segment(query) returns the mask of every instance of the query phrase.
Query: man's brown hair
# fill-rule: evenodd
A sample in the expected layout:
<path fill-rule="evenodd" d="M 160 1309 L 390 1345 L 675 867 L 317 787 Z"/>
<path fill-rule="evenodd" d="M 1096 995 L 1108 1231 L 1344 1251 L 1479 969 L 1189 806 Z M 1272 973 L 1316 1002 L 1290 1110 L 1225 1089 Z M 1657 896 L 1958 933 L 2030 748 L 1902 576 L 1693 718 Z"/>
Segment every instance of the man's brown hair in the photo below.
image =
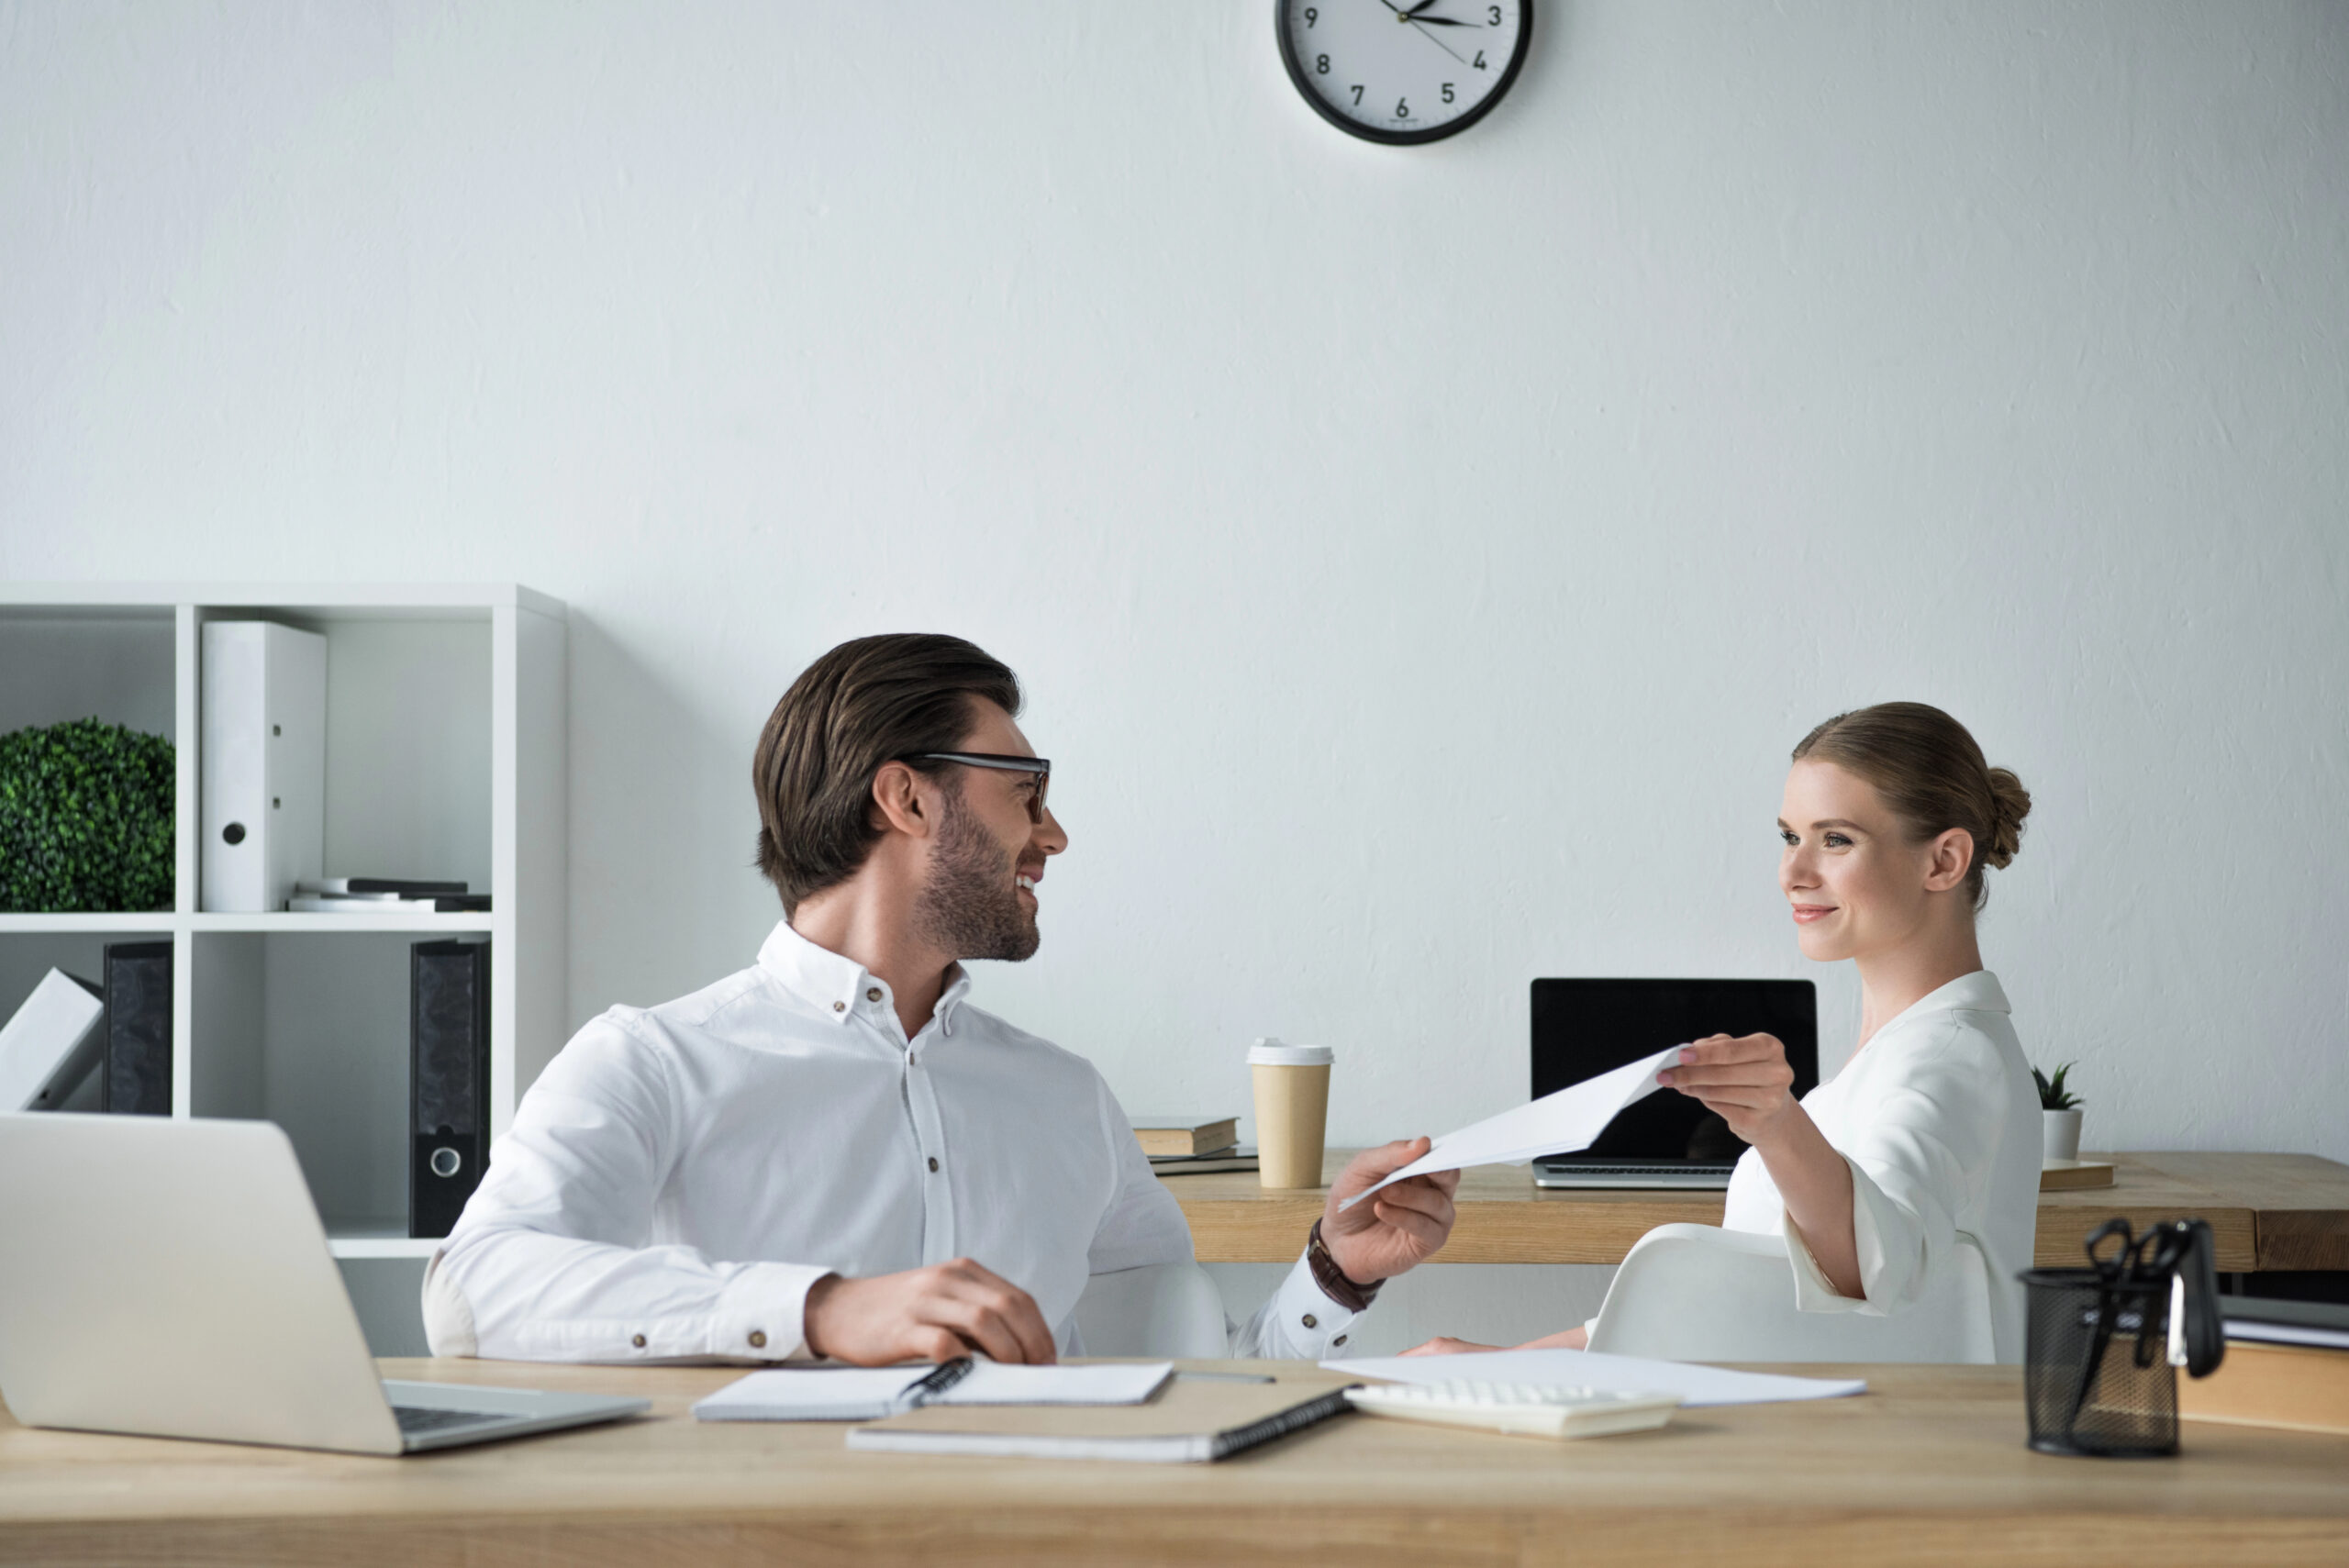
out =
<path fill-rule="evenodd" d="M 884 829 L 874 822 L 872 783 L 882 765 L 898 759 L 925 773 L 942 773 L 949 764 L 909 761 L 921 753 L 957 750 L 974 724 L 973 699 L 985 699 L 1017 716 L 1022 702 L 1017 677 L 1009 668 L 963 638 L 899 632 L 846 641 L 818 659 L 793 683 L 767 719 L 754 754 L 753 779 L 762 821 L 757 845 L 757 867 L 778 889 L 788 918 L 802 899 L 847 880 L 861 868 Z"/>

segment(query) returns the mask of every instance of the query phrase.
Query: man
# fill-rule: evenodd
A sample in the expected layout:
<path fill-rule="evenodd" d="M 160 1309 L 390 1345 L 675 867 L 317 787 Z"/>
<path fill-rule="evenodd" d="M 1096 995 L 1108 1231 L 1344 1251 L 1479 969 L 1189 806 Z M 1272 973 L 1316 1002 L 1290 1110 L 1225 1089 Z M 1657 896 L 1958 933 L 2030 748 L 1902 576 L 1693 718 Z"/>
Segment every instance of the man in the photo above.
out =
<path fill-rule="evenodd" d="M 527 1095 L 478 1191 L 425 1276 L 425 1323 L 434 1353 L 598 1362 L 821 1357 L 870 1365 L 982 1352 L 1001 1362 L 1041 1362 L 1080 1351 L 1071 1313 L 1091 1273 L 1192 1259 L 1188 1229 L 1091 1064 L 972 1006 L 963 959 L 1025 960 L 1039 947 L 1037 884 L 1068 840 L 1044 802 L 1050 772 L 1014 723 L 1021 695 L 1009 669 L 958 638 L 898 634 L 846 642 L 809 666 L 774 709 L 752 767 L 763 823 L 757 858 L 785 907 L 753 966 L 689 996 L 651 1009 L 616 1006 L 580 1030 Z M 1450 1232 L 1456 1173 L 1402 1183 L 1342 1214 L 1337 1204 L 1426 1151 L 1422 1139 L 1364 1152 L 1347 1167 L 1286 1284 L 1234 1337 L 1235 1354 L 1318 1359 L 1341 1346 L 1380 1284 L 1435 1253 Z"/>

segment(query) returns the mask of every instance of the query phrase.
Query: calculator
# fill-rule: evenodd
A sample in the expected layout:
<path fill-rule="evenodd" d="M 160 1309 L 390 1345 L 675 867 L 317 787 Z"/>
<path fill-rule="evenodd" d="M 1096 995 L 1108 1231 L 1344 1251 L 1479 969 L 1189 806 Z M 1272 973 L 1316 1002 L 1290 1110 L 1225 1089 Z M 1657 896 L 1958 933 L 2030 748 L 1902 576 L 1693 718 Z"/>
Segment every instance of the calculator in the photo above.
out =
<path fill-rule="evenodd" d="M 1357 1409 L 1371 1415 L 1553 1439 L 1567 1439 L 1651 1429 L 1664 1426 L 1683 1399 L 1677 1393 L 1608 1391 L 1577 1386 L 1549 1386 L 1460 1379 L 1423 1385 L 1360 1385 L 1345 1390 L 1347 1399 Z"/>

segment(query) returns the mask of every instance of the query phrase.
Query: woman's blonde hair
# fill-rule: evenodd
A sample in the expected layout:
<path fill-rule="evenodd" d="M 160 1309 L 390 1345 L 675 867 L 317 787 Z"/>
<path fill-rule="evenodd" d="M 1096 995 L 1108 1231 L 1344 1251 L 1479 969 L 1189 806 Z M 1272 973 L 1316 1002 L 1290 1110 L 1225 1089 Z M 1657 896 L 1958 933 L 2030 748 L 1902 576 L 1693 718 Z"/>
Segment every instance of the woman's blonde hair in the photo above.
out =
<path fill-rule="evenodd" d="M 1975 846 L 1965 885 L 1976 911 L 1987 904 L 1984 867 L 2004 868 L 2015 856 L 2032 800 L 2014 772 L 1987 765 L 1980 747 L 1964 726 L 1943 710 L 1921 703 L 1892 702 L 1837 715 L 1816 727 L 1793 749 L 1792 759 L 1831 762 L 1869 782 L 1908 828 L 1914 842 L 1928 840 L 1954 828 L 1970 833 Z"/>

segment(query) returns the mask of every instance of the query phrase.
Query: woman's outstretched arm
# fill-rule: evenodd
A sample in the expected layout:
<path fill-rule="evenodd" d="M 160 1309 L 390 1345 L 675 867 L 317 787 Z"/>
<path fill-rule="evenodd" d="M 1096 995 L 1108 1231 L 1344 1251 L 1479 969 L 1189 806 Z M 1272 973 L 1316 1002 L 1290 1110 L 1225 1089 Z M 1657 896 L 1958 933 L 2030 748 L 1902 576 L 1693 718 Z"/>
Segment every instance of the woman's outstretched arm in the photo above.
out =
<path fill-rule="evenodd" d="M 1793 1074 L 1781 1042 L 1766 1033 L 1736 1038 L 1716 1035 L 1682 1049 L 1681 1064 L 1659 1074 L 1660 1083 L 1695 1097 L 1725 1119 L 1733 1132 L 1755 1148 L 1778 1190 L 1787 1213 L 1826 1279 L 1841 1296 L 1865 1298 L 1854 1224 L 1854 1195 L 1851 1170 L 1792 1094 Z"/>

